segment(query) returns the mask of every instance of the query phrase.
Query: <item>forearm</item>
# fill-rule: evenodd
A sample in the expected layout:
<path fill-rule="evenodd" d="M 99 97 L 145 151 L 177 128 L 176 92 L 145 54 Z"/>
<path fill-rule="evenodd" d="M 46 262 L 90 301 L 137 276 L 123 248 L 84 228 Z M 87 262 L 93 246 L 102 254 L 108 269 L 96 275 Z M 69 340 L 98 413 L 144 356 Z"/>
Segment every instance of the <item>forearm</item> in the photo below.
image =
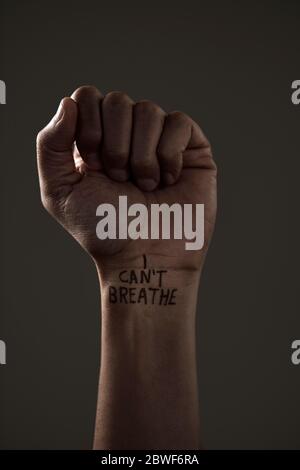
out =
<path fill-rule="evenodd" d="M 56 114 L 37 137 L 38 170 L 43 205 L 96 261 L 101 285 L 102 317 L 101 367 L 94 448 L 111 449 L 191 449 L 199 447 L 199 428 L 195 328 L 196 303 L 200 271 L 213 229 L 216 212 L 216 167 L 212 157 L 210 144 L 200 128 L 189 116 L 180 112 L 167 113 L 156 104 L 146 100 L 135 103 L 127 94 L 112 91 L 104 96 L 95 87 L 84 86 L 62 100 Z M 134 269 L 128 278 L 128 268 Z M 149 259 L 140 254 L 149 253 Z"/>
<path fill-rule="evenodd" d="M 102 305 L 101 363 L 94 449 L 177 449 L 200 448 L 196 358 L 195 317 L 199 274 L 195 271 L 178 271 L 161 268 L 151 269 L 150 283 L 148 269 L 137 268 L 126 273 L 124 268 L 109 273 L 104 271 L 100 273 Z M 167 271 L 159 274 L 158 270 Z"/>

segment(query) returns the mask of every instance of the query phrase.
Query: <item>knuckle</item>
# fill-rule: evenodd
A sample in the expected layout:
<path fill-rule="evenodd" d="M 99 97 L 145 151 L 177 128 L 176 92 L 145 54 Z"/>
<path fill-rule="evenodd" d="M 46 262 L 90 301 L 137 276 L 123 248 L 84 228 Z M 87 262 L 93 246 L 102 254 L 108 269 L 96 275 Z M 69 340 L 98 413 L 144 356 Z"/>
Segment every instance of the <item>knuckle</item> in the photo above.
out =
<path fill-rule="evenodd" d="M 180 124 L 189 124 L 191 121 L 190 117 L 186 114 L 180 111 L 173 111 L 168 115 L 168 119 Z"/>
<path fill-rule="evenodd" d="M 37 135 L 36 139 L 37 145 L 41 144 L 43 141 L 45 136 L 44 131 L 45 130 L 40 130 Z"/>
<path fill-rule="evenodd" d="M 207 156 L 212 159 L 213 159 L 213 154 L 211 146 L 209 141 L 206 138 L 206 148 Z"/>
<path fill-rule="evenodd" d="M 202 151 L 205 157 L 209 160 L 210 160 L 212 167 L 214 167 L 216 170 L 217 166 L 216 163 L 213 157 L 213 152 L 210 144 L 208 140 L 206 142 L 206 146 L 204 147 Z"/>
<path fill-rule="evenodd" d="M 96 98 L 101 98 L 102 96 L 100 92 L 95 86 L 91 85 L 85 85 L 76 89 L 72 95 L 75 101 L 79 101 L 87 99 L 91 98 L 89 97 Z"/>
<path fill-rule="evenodd" d="M 149 115 L 163 116 L 165 113 L 157 104 L 149 100 L 142 100 L 138 102 L 135 104 L 137 110 L 140 114 L 148 116 Z"/>
<path fill-rule="evenodd" d="M 112 106 L 119 106 L 117 105 L 132 103 L 132 101 L 130 97 L 125 93 L 120 91 L 112 91 L 108 93 L 107 93 L 105 97 L 103 102 L 104 106 L 108 104 Z"/>
<path fill-rule="evenodd" d="M 38 132 L 36 139 L 36 146 L 41 149 L 44 147 L 46 147 L 49 141 L 49 133 L 46 128 L 44 128 Z"/>

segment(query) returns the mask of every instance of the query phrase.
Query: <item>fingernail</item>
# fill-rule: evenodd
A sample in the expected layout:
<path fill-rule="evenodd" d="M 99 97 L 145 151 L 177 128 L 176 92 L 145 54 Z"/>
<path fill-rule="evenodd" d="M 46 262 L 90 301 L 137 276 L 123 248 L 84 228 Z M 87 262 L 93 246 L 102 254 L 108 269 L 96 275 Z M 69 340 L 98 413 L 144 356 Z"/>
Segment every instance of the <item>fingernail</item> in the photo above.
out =
<path fill-rule="evenodd" d="M 148 178 L 144 178 L 146 179 L 138 179 L 137 182 L 138 186 L 142 189 L 146 191 L 150 191 L 154 190 L 157 186 L 157 182 L 155 180 Z"/>
<path fill-rule="evenodd" d="M 171 185 L 175 183 L 175 177 L 170 173 L 165 173 L 164 175 L 164 179 L 167 185 Z"/>
<path fill-rule="evenodd" d="M 109 172 L 109 174 L 111 177 L 113 179 L 120 182 L 124 182 L 128 180 L 128 172 L 124 169 L 110 169 Z"/>

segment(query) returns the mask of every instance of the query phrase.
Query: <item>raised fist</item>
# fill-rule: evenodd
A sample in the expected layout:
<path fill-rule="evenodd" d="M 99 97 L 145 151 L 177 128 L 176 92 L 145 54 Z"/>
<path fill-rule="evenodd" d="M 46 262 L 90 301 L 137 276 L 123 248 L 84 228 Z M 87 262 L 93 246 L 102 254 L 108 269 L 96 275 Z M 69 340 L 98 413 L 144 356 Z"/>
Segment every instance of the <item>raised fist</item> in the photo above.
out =
<path fill-rule="evenodd" d="M 195 332 L 197 293 L 201 269 L 214 224 L 216 208 L 216 167 L 212 158 L 210 146 L 202 131 L 192 119 L 180 112 L 166 113 L 157 105 L 149 101 L 133 102 L 125 93 L 113 92 L 103 97 L 96 88 L 84 86 L 75 91 L 71 98 L 64 98 L 51 122 L 39 133 L 37 141 L 38 164 L 42 199 L 44 206 L 72 235 L 94 259 L 99 273 L 101 296 L 101 362 L 94 442 L 94 449 L 195 449 L 200 447 L 200 428 L 198 408 Z M 163 237 L 135 238 L 98 236 L 99 207 L 112 208 L 116 216 L 121 195 L 126 198 L 128 208 L 144 207 L 146 215 L 139 223 L 140 229 L 148 226 L 148 214 L 152 225 L 152 210 L 154 206 L 176 207 L 177 213 L 172 212 L 174 233 L 183 222 L 181 209 L 191 208 L 190 215 L 204 205 L 204 226 L 201 249 L 190 251 L 186 249 L 187 233 L 182 237 Z M 129 230 L 124 213 L 118 212 L 118 233 Z"/>
<path fill-rule="evenodd" d="M 118 266 L 134 264 L 143 252 L 160 260 L 158 264 L 176 268 L 197 269 L 201 267 L 203 257 L 213 229 L 216 209 L 216 167 L 213 160 L 209 143 L 200 128 L 190 117 L 178 111 L 168 114 L 157 105 L 149 101 L 134 102 L 125 93 L 111 92 L 104 96 L 93 86 L 83 86 L 75 91 L 71 98 L 63 98 L 56 114 L 47 126 L 38 134 L 37 147 L 39 175 L 43 205 L 73 236 L 98 263 Z M 204 204 L 205 222 L 205 244 L 203 250 L 197 252 L 185 250 L 184 240 L 145 240 L 115 239 L 100 240 L 96 234 L 96 227 L 99 220 L 95 211 L 100 204 L 109 203 L 117 208 L 120 195 L 127 196 L 128 204 L 141 203 L 148 207 L 152 204 Z"/>

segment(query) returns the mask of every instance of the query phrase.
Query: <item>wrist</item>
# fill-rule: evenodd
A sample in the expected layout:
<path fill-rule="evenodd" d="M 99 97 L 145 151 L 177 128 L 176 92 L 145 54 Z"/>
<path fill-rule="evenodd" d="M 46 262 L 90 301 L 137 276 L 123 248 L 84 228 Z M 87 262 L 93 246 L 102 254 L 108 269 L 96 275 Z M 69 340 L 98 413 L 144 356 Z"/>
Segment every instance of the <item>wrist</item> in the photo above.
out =
<path fill-rule="evenodd" d="M 199 447 L 199 429 L 195 328 L 195 317 L 199 276 L 199 272 L 165 268 L 157 261 L 155 269 L 147 259 L 147 268 L 143 265 L 129 268 L 107 269 L 102 265 L 99 274 L 101 287 L 102 319 L 100 388 L 100 400 L 98 404 L 97 423 L 102 423 L 96 428 L 95 441 L 95 448 L 140 448 L 195 448 Z M 124 429 L 123 436 L 128 436 L 128 440 L 119 440 L 119 432 L 108 437 L 104 429 L 113 427 L 116 422 L 122 423 Z M 141 431 L 149 429 L 149 435 Z M 127 288 L 122 293 L 119 288 Z"/>
<path fill-rule="evenodd" d="M 96 262 L 96 265 L 99 277 L 102 300 L 102 307 L 112 309 L 114 305 L 118 309 L 123 307 L 125 312 L 127 305 L 131 311 L 136 304 L 147 309 L 165 307 L 171 307 L 176 310 L 181 307 L 187 309 L 191 306 L 197 294 L 201 269 L 189 269 L 174 264 L 173 258 L 164 256 L 154 255 L 142 255 L 130 260 L 121 258 L 116 262 L 111 258 L 106 261 Z"/>
<path fill-rule="evenodd" d="M 141 266 L 132 263 L 130 268 L 122 267 L 111 269 L 102 264 L 100 270 L 98 266 L 101 294 L 102 336 L 102 350 L 121 344 L 127 347 L 127 343 L 132 343 L 129 349 L 143 347 L 144 343 L 138 340 L 140 336 L 146 342 L 150 337 L 153 342 L 154 355 L 156 351 L 154 342 L 165 341 L 165 349 L 170 342 L 178 340 L 177 351 L 190 350 L 195 340 L 195 318 L 198 288 L 200 275 L 199 271 L 168 268 L 157 259 L 155 259 L 155 268 L 152 259 L 144 257 Z M 106 337 L 110 340 L 105 341 Z"/>

